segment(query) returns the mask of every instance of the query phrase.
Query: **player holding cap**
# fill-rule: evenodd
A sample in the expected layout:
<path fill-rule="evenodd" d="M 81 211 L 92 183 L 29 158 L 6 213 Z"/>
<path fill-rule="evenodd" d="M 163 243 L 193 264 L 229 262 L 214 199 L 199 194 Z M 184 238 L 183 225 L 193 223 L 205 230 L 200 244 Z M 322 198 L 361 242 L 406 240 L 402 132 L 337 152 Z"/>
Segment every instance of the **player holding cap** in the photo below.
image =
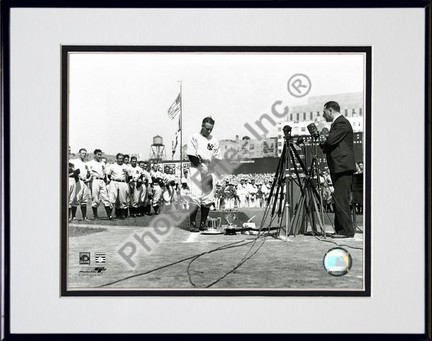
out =
<path fill-rule="evenodd" d="M 102 202 L 105 208 L 108 218 L 111 219 L 112 206 L 109 200 L 108 193 L 106 185 L 106 167 L 102 159 L 102 151 L 99 149 L 94 149 L 94 159 L 88 163 L 88 167 L 92 178 L 92 205 L 93 215 L 94 219 L 98 219 L 97 209 L 101 202 Z"/>
<path fill-rule="evenodd" d="M 130 172 L 131 178 L 129 183 L 130 187 L 130 206 L 129 208 L 131 217 L 135 217 L 139 215 L 139 208 L 141 205 L 142 196 L 143 188 L 141 179 L 143 175 L 143 169 L 138 165 L 136 156 L 132 156 L 129 170 Z"/>
<path fill-rule="evenodd" d="M 187 146 L 187 154 L 191 163 L 189 171 L 189 178 L 190 196 L 192 201 L 190 207 L 190 232 L 198 232 L 206 229 L 206 222 L 210 208 L 215 200 L 215 181 L 214 176 L 211 172 L 211 162 L 216 161 L 221 159 L 220 153 L 219 142 L 211 133 L 213 129 L 215 121 L 210 117 L 205 117 L 202 122 L 201 131 L 192 135 L 189 139 Z M 199 207 L 201 207 L 201 218 L 199 230 L 196 225 L 196 217 Z"/>
<path fill-rule="evenodd" d="M 126 218 L 126 213 L 128 206 L 128 199 L 129 187 L 128 183 L 130 179 L 130 173 L 127 166 L 123 164 L 124 156 L 121 152 L 116 155 L 116 163 L 110 166 L 107 172 L 107 177 L 111 183 L 109 187 L 109 198 L 112 206 L 116 205 L 117 198 L 119 202 L 119 206 L 116 211 L 119 215 L 118 218 L 122 219 Z"/>
<path fill-rule="evenodd" d="M 84 221 L 90 220 L 86 217 L 87 211 L 87 203 L 90 198 L 90 194 L 89 183 L 91 179 L 90 174 L 87 163 L 85 161 L 87 154 L 86 148 L 81 148 L 79 151 L 79 158 L 68 161 L 73 164 L 73 170 L 80 170 L 78 175 L 79 179 L 76 183 L 75 192 L 75 196 L 72 201 L 71 208 L 72 212 L 72 220 L 76 219 L 75 214 L 76 216 L 77 207 L 81 206 L 82 217 Z"/>

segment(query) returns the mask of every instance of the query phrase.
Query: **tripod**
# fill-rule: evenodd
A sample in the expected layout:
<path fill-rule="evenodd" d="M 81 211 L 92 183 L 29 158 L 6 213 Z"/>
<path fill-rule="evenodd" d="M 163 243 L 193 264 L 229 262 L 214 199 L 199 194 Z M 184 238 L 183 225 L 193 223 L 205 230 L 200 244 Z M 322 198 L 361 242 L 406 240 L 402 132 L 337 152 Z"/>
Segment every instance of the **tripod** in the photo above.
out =
<path fill-rule="evenodd" d="M 291 130 L 290 126 L 286 125 L 283 129 L 285 136 L 285 141 L 275 174 L 273 183 L 271 187 L 267 201 L 266 209 L 264 213 L 263 222 L 264 222 L 270 212 L 270 226 L 275 218 L 277 217 L 279 226 L 271 229 L 276 230 L 276 234 L 279 235 L 284 221 L 286 225 L 284 230 L 288 232 L 290 220 L 292 213 L 292 206 L 289 204 L 293 202 L 293 178 L 288 176 L 289 168 L 289 154 L 288 149 L 290 148 L 291 136 L 290 134 Z"/>
<path fill-rule="evenodd" d="M 291 127 L 285 126 L 283 130 L 285 134 L 284 139 L 284 145 L 268 200 L 268 207 L 270 207 L 272 221 L 277 211 L 279 227 L 277 232 L 285 231 L 285 236 L 305 233 L 309 222 L 312 228 L 312 235 L 321 234 L 325 236 L 322 217 L 323 216 L 321 195 L 317 188 L 319 185 L 319 174 L 316 155 L 313 157 L 309 171 L 305 166 L 292 142 L 291 131 Z M 294 211 L 292 206 L 293 200 L 293 182 L 299 186 L 301 194 Z M 290 169 L 289 165 L 290 160 L 294 170 L 295 176 L 289 175 Z M 297 162 L 303 171 L 304 177 L 300 176 Z M 321 231 L 320 233 L 317 229 L 317 221 Z M 314 183 L 314 177 L 317 177 L 317 184 Z M 320 215 L 318 205 L 321 210 Z"/>
<path fill-rule="evenodd" d="M 316 156 L 316 145 L 315 148 L 315 152 L 312 157 L 309 169 L 305 169 L 303 165 L 305 177 L 300 180 L 301 195 L 296 206 L 296 210 L 292 220 L 290 233 L 296 235 L 300 233 L 305 234 L 309 233 L 307 230 L 309 223 L 311 227 L 311 235 L 321 235 L 326 236 L 323 223 L 324 218 L 322 194 L 320 180 L 320 174 L 318 166 L 318 160 Z M 299 157 L 297 153 L 295 157 Z M 320 231 L 316 228 L 319 227 Z"/>

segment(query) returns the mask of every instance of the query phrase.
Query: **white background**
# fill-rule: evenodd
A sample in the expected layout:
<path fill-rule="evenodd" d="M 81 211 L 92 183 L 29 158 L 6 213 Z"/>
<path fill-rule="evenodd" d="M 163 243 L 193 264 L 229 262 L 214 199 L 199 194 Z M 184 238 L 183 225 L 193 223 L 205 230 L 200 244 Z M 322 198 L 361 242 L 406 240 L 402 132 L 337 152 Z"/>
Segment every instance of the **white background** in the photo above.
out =
<path fill-rule="evenodd" d="M 182 98 L 182 136 L 187 137 L 200 130 L 200 120 L 197 116 L 211 115 L 216 123 L 213 133 L 219 139 L 235 139 L 235 135 L 244 136 L 252 133 L 244 127 L 245 122 L 253 123 L 265 113 L 270 113 L 272 104 L 278 99 L 284 102 L 281 106 L 303 105 L 314 96 L 364 92 L 365 54 L 317 53 L 206 53 L 90 53 L 69 53 L 69 145 L 73 154 L 84 146 L 90 151 L 100 147 L 105 154 L 114 155 L 120 151 L 129 154 L 149 155 L 153 136 L 162 135 L 169 156 L 178 126 L 178 117 L 172 120 L 168 118 L 167 110 L 179 93 L 179 80 L 183 81 Z M 308 95 L 297 99 L 287 91 L 287 80 L 296 73 L 306 73 L 313 84 Z M 278 136 L 277 125 L 266 124 L 267 137 Z M 106 117 L 115 117 L 116 125 Z M 179 159 L 179 147 L 174 159 Z M 122 126 L 121 134 L 117 129 Z"/>
<path fill-rule="evenodd" d="M 201 332 L 383 333 L 421 333 L 424 329 L 424 36 L 424 9 L 324 10 L 254 10 L 70 9 L 13 9 L 11 18 L 11 333 L 72 332 L 90 333 Z M 150 297 L 116 298 L 59 298 L 60 210 L 60 138 L 61 84 L 60 79 L 61 45 L 159 45 L 366 46 L 373 46 L 372 116 L 372 298 L 259 298 L 168 298 Z"/>

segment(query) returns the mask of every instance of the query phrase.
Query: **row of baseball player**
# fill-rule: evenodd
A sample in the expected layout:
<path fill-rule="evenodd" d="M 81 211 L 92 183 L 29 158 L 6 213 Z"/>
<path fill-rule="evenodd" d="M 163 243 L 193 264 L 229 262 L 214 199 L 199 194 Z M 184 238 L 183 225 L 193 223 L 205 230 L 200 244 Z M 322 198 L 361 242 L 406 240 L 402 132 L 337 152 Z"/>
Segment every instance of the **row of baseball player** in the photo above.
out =
<path fill-rule="evenodd" d="M 142 161 L 138 162 L 136 157 L 132 157 L 129 163 L 124 163 L 124 154 L 118 153 L 114 164 L 107 165 L 103 160 L 101 149 L 94 150 L 94 159 L 86 163 L 87 150 L 81 147 L 78 159 L 69 159 L 69 198 L 70 220 L 76 219 L 77 208 L 81 207 L 83 220 L 89 220 L 86 213 L 88 204 L 90 200 L 94 219 L 98 218 L 97 210 L 100 204 L 104 205 L 108 219 L 113 219 L 113 208 L 117 209 L 115 217 L 124 218 L 128 216 L 128 209 L 131 215 L 140 215 L 150 208 L 150 203 L 154 207 L 155 213 L 159 213 L 159 206 L 162 201 L 164 192 L 160 187 L 175 182 L 175 177 L 172 173 L 164 174 L 158 168 L 147 171 L 146 163 Z"/>

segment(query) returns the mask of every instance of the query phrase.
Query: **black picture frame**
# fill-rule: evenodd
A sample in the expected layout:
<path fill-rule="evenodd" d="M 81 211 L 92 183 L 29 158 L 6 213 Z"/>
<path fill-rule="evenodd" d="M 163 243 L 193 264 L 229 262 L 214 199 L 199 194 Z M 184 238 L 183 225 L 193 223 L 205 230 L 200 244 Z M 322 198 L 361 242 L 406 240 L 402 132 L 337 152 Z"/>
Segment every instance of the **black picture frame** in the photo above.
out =
<path fill-rule="evenodd" d="M 371 173 L 371 121 L 372 111 L 371 102 L 372 48 L 368 46 L 356 46 L 336 47 L 324 46 L 296 47 L 274 46 L 250 46 L 246 47 L 232 46 L 102 46 L 62 46 L 62 157 L 60 167 L 64 176 L 61 180 L 62 196 L 63 200 L 61 207 L 62 216 L 61 237 L 61 296 L 68 296 L 313 296 L 369 297 L 371 293 L 371 235 L 370 231 Z M 365 248 L 364 267 L 365 283 L 364 290 L 287 290 L 255 289 L 207 290 L 203 289 L 181 290 L 166 290 L 160 289 L 132 290 L 81 289 L 67 290 L 67 267 L 68 215 L 68 187 L 67 183 L 68 161 L 68 108 L 69 98 L 68 77 L 69 63 L 68 54 L 77 53 L 132 53 L 136 52 L 145 53 L 282 53 L 365 53 L 365 109 L 367 113 L 365 121 L 366 132 L 363 136 L 366 146 L 364 153 L 365 160 L 367 165 L 364 180 L 365 202 L 364 229 L 369 232 L 365 234 L 364 244 Z"/>

